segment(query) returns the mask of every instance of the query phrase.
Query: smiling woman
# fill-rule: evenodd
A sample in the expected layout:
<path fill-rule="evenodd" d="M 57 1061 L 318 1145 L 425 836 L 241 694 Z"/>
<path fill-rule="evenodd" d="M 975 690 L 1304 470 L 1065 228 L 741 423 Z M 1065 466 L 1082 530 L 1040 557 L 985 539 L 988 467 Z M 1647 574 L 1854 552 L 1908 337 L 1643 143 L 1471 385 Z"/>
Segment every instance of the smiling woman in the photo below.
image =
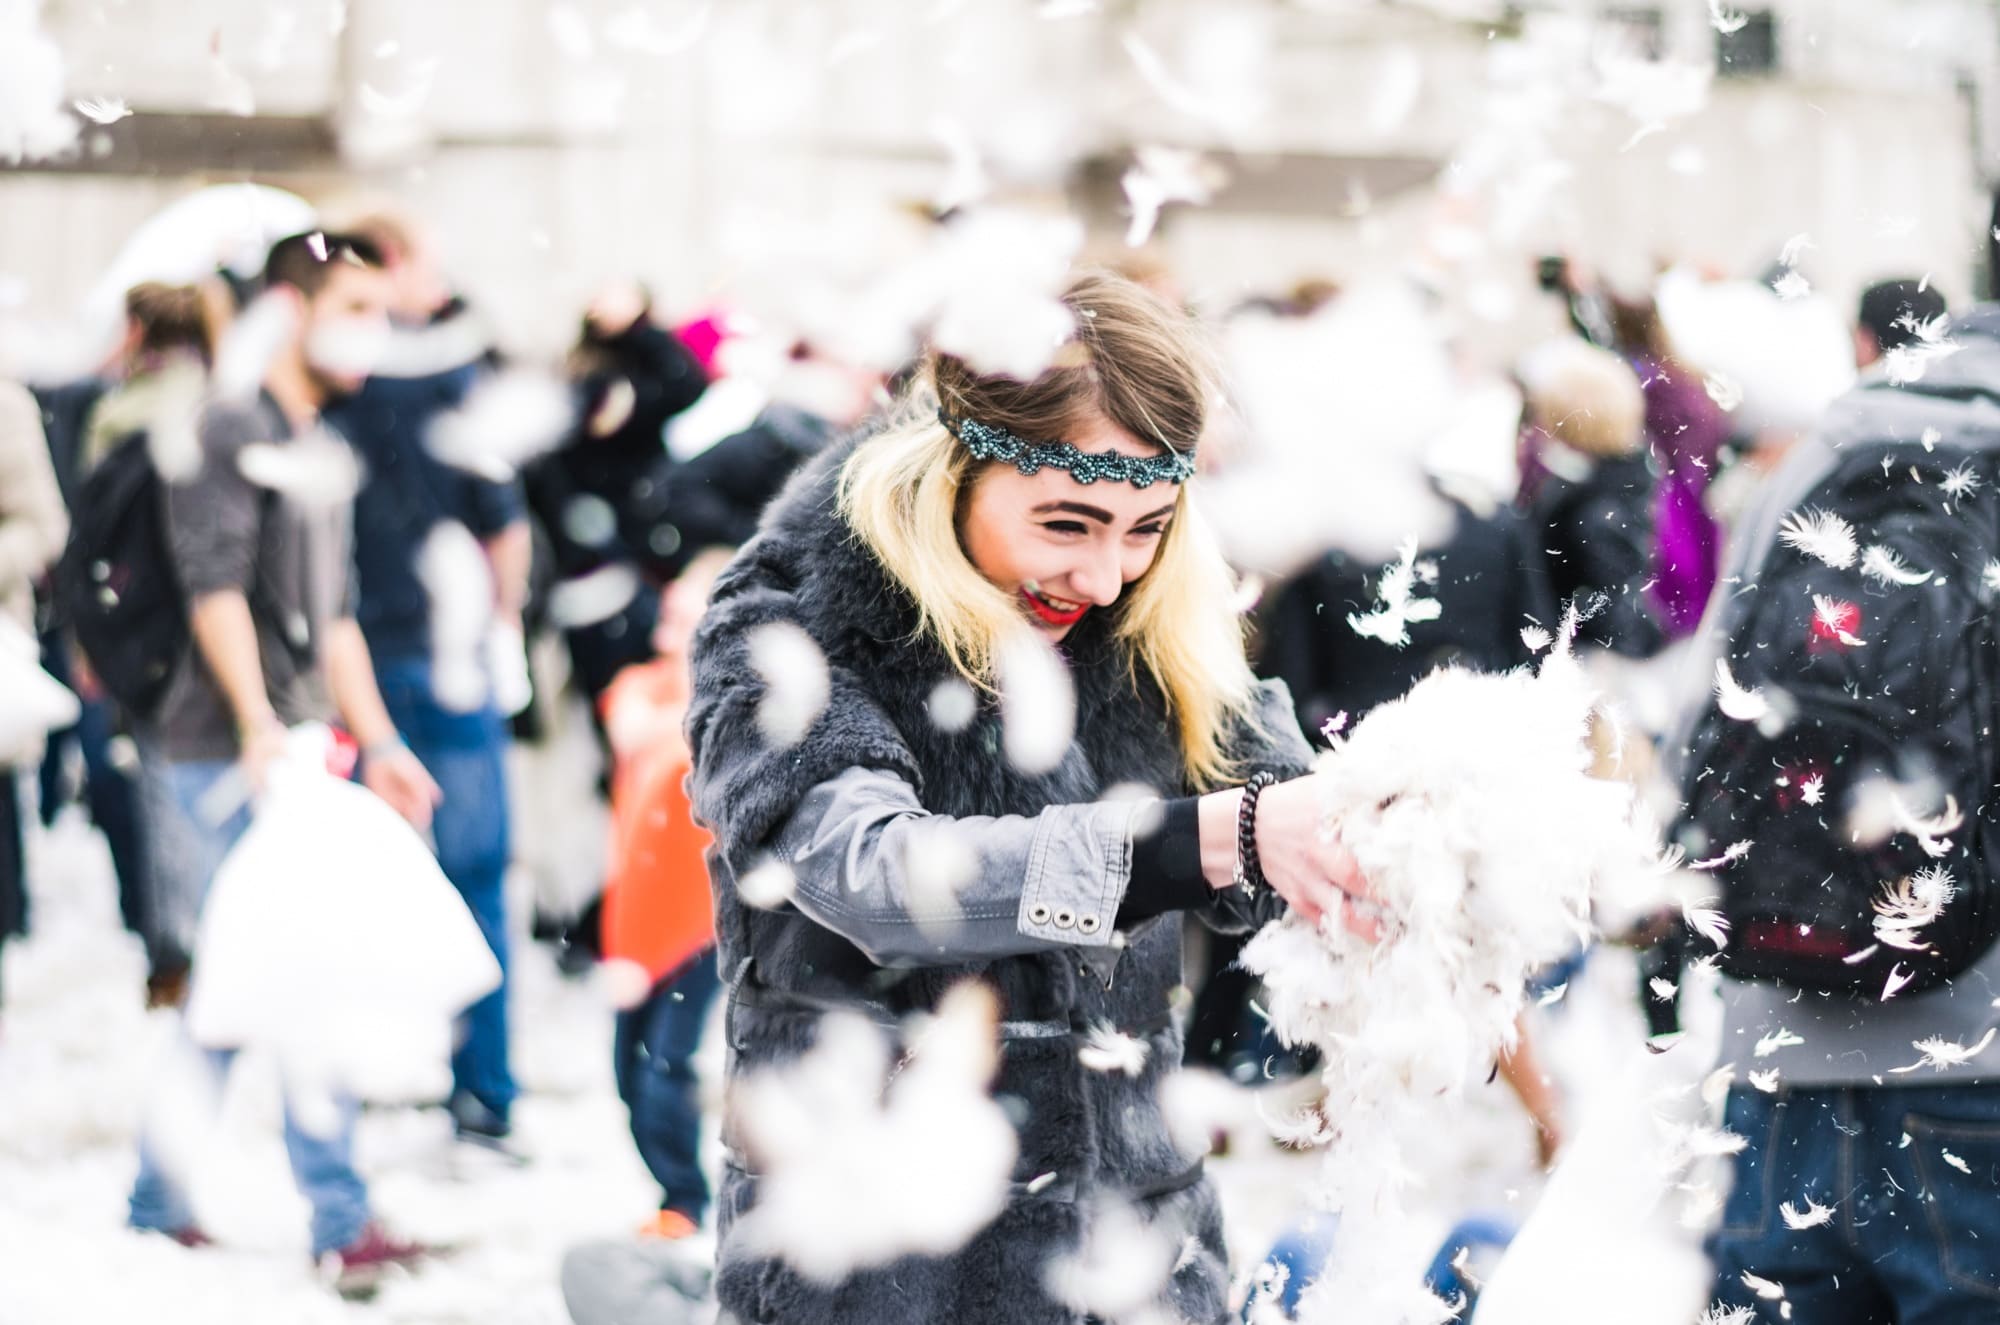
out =
<path fill-rule="evenodd" d="M 695 811 L 716 833 L 712 868 L 722 969 L 729 973 L 732 1078 L 797 1060 L 827 1009 L 858 1009 L 877 1027 L 933 1018 L 953 987 L 975 980 L 997 1001 L 998 1081 L 1019 1143 L 1010 1187 L 991 1168 L 927 1178 L 926 1191 L 959 1189 L 888 1262 L 847 1262 L 831 1285 L 822 1228 L 857 1219 L 862 1192 L 807 1217 L 784 1157 L 799 1150 L 732 1115 L 719 1219 L 718 1290 L 724 1310 L 744 1320 L 1046 1322 L 1119 1314 L 1066 1289 L 1058 1267 L 1096 1232 L 1105 1200 L 1127 1200 L 1164 1239 L 1160 1281 L 1129 1289 L 1175 1319 L 1221 1319 L 1228 1282 L 1216 1203 L 1195 1157 L 1177 1149 L 1160 1108 L 1159 1085 L 1182 1059 L 1169 993 L 1181 981 L 1181 912 L 1237 933 L 1294 909 L 1362 925 L 1345 899 L 1364 888 L 1347 853 L 1322 836 L 1307 747 L 1281 685 L 1256 683 L 1246 665 L 1229 574 L 1187 490 L 1211 384 L 1187 319 L 1128 281 L 1086 275 L 1064 295 L 1077 331 L 1054 368 L 1030 382 L 979 374 L 954 357 L 936 354 L 894 420 L 873 436 L 827 451 L 768 512 L 759 534 L 721 577 L 695 647 L 690 733 Z M 824 654 L 825 699 L 805 731 L 774 742 L 758 714 L 784 680 L 759 665 L 758 639 L 773 628 L 803 634 Z M 1021 711 L 1074 700 L 1074 732 L 1047 762 L 1012 758 Z M 1026 692 L 1002 662 L 1028 648 L 1063 678 Z M 970 716 L 943 719 L 938 695 L 972 688 Z M 1089 1035 L 1132 1045 L 1107 1067 Z M 844 1154 L 862 1143 L 828 1133 L 816 1149 Z M 760 1099 L 800 1077 L 762 1076 Z M 799 1099 L 800 1117 L 820 1117 L 825 1101 Z M 776 868 L 789 891 L 758 888 Z"/>

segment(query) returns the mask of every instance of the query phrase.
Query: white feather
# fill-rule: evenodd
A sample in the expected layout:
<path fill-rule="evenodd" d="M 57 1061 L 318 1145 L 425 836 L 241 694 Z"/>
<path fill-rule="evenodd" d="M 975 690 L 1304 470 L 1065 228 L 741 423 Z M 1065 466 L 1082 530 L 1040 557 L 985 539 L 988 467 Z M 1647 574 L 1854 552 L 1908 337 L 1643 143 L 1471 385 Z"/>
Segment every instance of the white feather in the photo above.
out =
<path fill-rule="evenodd" d="M 1832 1219 L 1833 1207 L 1820 1205 L 1807 1196 L 1805 1200 L 1805 1208 L 1802 1212 L 1790 1202 L 1783 1203 L 1779 1209 L 1787 1229 L 1804 1230 L 1828 1223 Z"/>
<path fill-rule="evenodd" d="M 1882 583 L 1903 586 L 1921 586 L 1933 578 L 1933 572 L 1918 570 L 1909 566 L 1894 550 L 1879 544 L 1868 546 L 1862 557 L 1860 570 L 1863 574 Z"/>
<path fill-rule="evenodd" d="M 1844 569 L 1853 565 L 1858 552 L 1858 544 L 1853 526 L 1831 511 L 1807 510 L 1792 513 L 1780 526 L 1779 537 L 1787 545 L 1836 569 Z"/>
<path fill-rule="evenodd" d="M 1726 658 L 1718 658 L 1716 662 L 1714 686 L 1721 712 L 1733 720 L 1745 722 L 1758 722 L 1770 713 L 1770 705 L 1760 690 L 1743 688 L 1734 678 Z"/>

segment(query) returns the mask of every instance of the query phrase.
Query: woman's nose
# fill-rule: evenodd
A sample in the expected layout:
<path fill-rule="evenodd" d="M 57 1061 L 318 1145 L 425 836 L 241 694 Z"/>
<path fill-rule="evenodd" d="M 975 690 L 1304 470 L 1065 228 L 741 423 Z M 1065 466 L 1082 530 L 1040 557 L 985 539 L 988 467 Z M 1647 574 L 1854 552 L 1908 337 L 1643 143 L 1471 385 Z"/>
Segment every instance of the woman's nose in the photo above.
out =
<path fill-rule="evenodd" d="M 1088 557 L 1068 578 L 1077 597 L 1097 607 L 1109 607 L 1118 599 L 1124 584 L 1121 559 L 1115 544 L 1091 551 Z"/>

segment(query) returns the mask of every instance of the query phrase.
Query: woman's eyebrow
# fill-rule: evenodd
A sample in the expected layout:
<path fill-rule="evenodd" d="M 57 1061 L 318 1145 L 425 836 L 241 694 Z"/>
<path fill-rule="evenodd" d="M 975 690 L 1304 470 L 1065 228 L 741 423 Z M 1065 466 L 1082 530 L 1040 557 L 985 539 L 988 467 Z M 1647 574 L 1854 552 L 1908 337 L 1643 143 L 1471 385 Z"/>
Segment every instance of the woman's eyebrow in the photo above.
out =
<path fill-rule="evenodd" d="M 1033 514 L 1066 513 L 1080 515 L 1104 524 L 1112 524 L 1113 518 L 1111 513 L 1101 508 L 1082 503 L 1070 501 L 1050 501 L 1033 508 Z"/>

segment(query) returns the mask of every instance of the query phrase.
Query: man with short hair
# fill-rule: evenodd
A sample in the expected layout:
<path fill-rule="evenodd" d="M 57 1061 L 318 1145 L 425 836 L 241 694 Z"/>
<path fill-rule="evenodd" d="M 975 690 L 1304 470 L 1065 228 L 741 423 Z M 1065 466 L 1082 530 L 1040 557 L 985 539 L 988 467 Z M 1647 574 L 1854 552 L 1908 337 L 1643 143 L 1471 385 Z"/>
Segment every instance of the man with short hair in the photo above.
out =
<path fill-rule="evenodd" d="M 504 902 L 510 840 L 505 761 L 509 730 L 495 698 L 496 669 L 486 647 L 498 638 L 513 650 L 512 667 L 521 672 L 521 617 L 527 597 L 531 542 L 517 485 L 448 466 L 433 455 L 425 439 L 441 416 L 461 406 L 484 372 L 488 344 L 453 297 L 420 227 L 384 212 L 352 223 L 380 247 L 390 283 L 389 313 L 400 343 L 424 347 L 419 364 L 398 353 L 329 416 L 363 458 L 367 477 L 354 505 L 358 612 L 387 706 L 403 736 L 445 790 L 432 828 L 438 863 L 465 901 L 501 967 L 502 985 L 468 1008 L 452 1063 L 453 1089 L 448 1105 L 459 1138 L 504 1150 L 516 1091 L 509 1051 L 508 926 Z M 486 593 L 489 602 L 462 601 Z"/>
<path fill-rule="evenodd" d="M 412 824 L 426 828 L 440 792 L 424 768 L 402 743 L 378 692 L 368 650 L 352 611 L 348 500 L 292 484 L 259 488 L 240 464 L 251 448 L 291 448 L 316 430 L 323 407 L 360 384 L 351 365 L 331 366 L 320 346 L 361 343 L 385 329 L 389 286 L 373 246 L 352 237 L 314 232 L 280 240 L 268 255 L 261 298 L 277 304 L 290 329 L 269 362 L 255 401 L 212 401 L 199 420 L 200 466 L 192 475 L 165 483 L 167 549 L 186 599 L 192 643 L 157 714 L 140 727 L 149 809 L 156 818 L 161 869 L 178 874 L 177 889 L 196 902 L 252 818 L 242 793 L 225 817 L 217 812 L 234 779 L 253 796 L 286 746 L 289 726 L 340 717 L 361 748 L 361 780 Z M 352 1164 L 356 1102 L 337 1097 L 334 1126 L 303 1127 L 288 1100 L 283 1131 L 295 1178 L 312 1208 L 312 1249 L 316 1259 L 337 1261 L 343 1288 L 363 1286 L 388 1263 L 413 1259 L 423 1249 L 391 1239 L 371 1216 L 365 1185 Z M 180 1175 L 167 1170 L 153 1135 L 143 1135 L 129 1221 L 193 1247 L 205 1243 Z M 233 1051 L 211 1051 L 207 1057 L 218 1076 L 227 1071 Z"/>

